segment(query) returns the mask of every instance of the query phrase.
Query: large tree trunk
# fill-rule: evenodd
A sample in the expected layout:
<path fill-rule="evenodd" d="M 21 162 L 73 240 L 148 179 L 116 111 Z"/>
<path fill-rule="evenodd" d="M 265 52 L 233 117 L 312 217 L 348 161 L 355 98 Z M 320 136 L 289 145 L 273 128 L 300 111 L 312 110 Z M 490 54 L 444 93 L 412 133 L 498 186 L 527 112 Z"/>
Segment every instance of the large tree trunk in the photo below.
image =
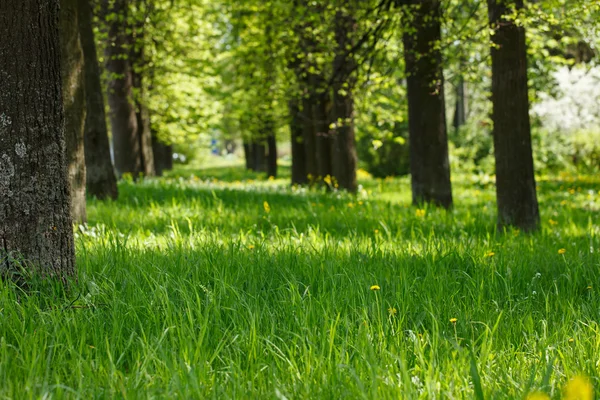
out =
<path fill-rule="evenodd" d="M 71 212 L 73 220 L 83 224 L 86 220 L 86 169 L 84 153 L 84 130 L 86 114 L 85 96 L 84 61 L 78 23 L 78 0 L 60 0 L 60 30 L 62 63 L 61 64 L 63 98 L 64 104 L 66 150 L 67 157 L 71 199 Z"/>
<path fill-rule="evenodd" d="M 100 199 L 110 198 L 116 199 L 118 194 L 115 174 L 111 159 L 103 95 L 92 22 L 92 11 L 88 0 L 79 0 L 79 27 L 84 57 L 84 65 L 86 104 L 87 110 L 86 114 L 84 140 L 86 172 L 86 187 L 87 193 Z"/>
<path fill-rule="evenodd" d="M 332 153 L 333 165 L 333 174 L 339 188 L 353 192 L 357 190 L 356 170 L 357 160 L 354 127 L 354 104 L 352 92 L 354 84 L 353 74 L 356 67 L 356 62 L 353 55 L 348 53 L 348 48 L 352 46 L 356 23 L 353 17 L 347 11 L 343 12 L 336 13 L 336 21 L 335 36 L 337 47 L 333 65 L 334 80 L 333 87 L 333 100 L 332 119 L 336 125 L 333 131 Z"/>
<path fill-rule="evenodd" d="M 157 137 L 156 132 L 152 131 L 152 148 L 155 168 L 157 176 L 162 176 L 165 170 L 166 171 L 172 170 L 173 166 L 173 148 L 171 144 L 164 143 Z"/>
<path fill-rule="evenodd" d="M 266 143 L 265 139 L 259 138 L 253 140 L 252 146 L 253 164 L 253 170 L 257 172 L 266 172 L 267 168 L 266 157 Z"/>
<path fill-rule="evenodd" d="M 302 134 L 304 143 L 305 159 L 305 170 L 309 184 L 313 184 L 318 175 L 315 128 L 312 117 L 312 106 L 313 96 L 303 98 L 302 103 L 302 121 L 303 119 Z"/>
<path fill-rule="evenodd" d="M 252 143 L 249 139 L 245 138 L 243 138 L 243 145 L 245 160 L 246 169 L 250 171 L 254 171 L 254 164 L 253 147 Z"/>
<path fill-rule="evenodd" d="M 35 0 L 2 0 L 0 4 L 0 80 L 2 87 L 0 91 L 0 270 L 2 274 L 19 273 L 19 267 L 23 267 L 32 273 L 37 272 L 64 278 L 75 274 L 75 259 L 65 143 L 60 54 L 61 50 L 58 24 L 59 5 L 57 1 Z"/>
<path fill-rule="evenodd" d="M 143 170 L 142 152 L 138 132 L 138 123 L 133 96 L 133 72 L 129 57 L 129 49 L 131 45 L 131 28 L 127 23 L 128 6 L 126 0 L 103 0 L 106 14 L 108 23 L 108 42 L 105 48 L 106 68 L 109 74 L 108 91 L 108 102 L 110 110 L 109 114 L 111 123 L 115 164 L 118 174 L 131 173 L 135 179 Z"/>
<path fill-rule="evenodd" d="M 268 177 L 277 178 L 277 152 L 276 135 L 272 131 L 267 137 L 267 173 Z"/>
<path fill-rule="evenodd" d="M 305 158 L 305 152 L 303 140 L 302 117 L 298 99 L 293 99 L 289 101 L 289 105 L 291 140 L 291 147 L 292 159 L 291 174 L 292 184 L 302 185 L 307 182 Z"/>
<path fill-rule="evenodd" d="M 496 167 L 496 186 L 498 213 L 498 224 L 499 228 L 509 225 L 515 226 L 525 231 L 537 230 L 539 223 L 539 214 L 534 173 L 529 114 L 527 75 L 527 58 L 525 32 L 524 28 L 516 25 L 509 16 L 512 12 L 508 7 L 514 5 L 518 8 L 523 8 L 522 0 L 504 1 L 488 0 L 489 21 L 493 30 L 492 39 L 494 45 L 491 49 L 492 63 L 492 73 L 493 131 Z"/>
<path fill-rule="evenodd" d="M 410 8 L 412 12 L 411 26 L 413 31 L 404 34 L 405 59 L 407 78 L 407 88 L 409 115 L 409 135 L 412 193 L 413 204 L 428 202 L 447 208 L 452 207 L 452 199 L 444 95 L 444 85 L 441 52 L 439 48 L 441 37 L 441 12 L 439 0 L 428 0 L 422 1 L 412 0 Z"/>

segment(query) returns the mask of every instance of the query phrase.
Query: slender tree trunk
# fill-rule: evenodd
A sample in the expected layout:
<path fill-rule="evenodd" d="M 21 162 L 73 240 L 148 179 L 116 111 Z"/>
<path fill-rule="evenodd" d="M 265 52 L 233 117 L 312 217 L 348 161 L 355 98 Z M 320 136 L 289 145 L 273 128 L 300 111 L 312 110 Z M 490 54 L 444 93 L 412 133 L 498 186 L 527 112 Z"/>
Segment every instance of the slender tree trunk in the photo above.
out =
<path fill-rule="evenodd" d="M 353 192 L 357 190 L 356 170 L 357 160 L 354 127 L 354 104 L 352 91 L 354 84 L 353 74 L 356 67 L 356 62 L 353 55 L 348 53 L 348 48 L 352 46 L 356 22 L 350 13 L 341 11 L 336 14 L 336 21 L 335 36 L 337 47 L 333 65 L 334 74 L 332 119 L 336 125 L 333 131 L 332 156 L 333 160 L 333 174 L 339 188 Z"/>
<path fill-rule="evenodd" d="M 309 184 L 313 184 L 318 176 L 316 141 L 316 135 L 312 112 L 312 102 L 314 98 L 312 95 L 309 97 L 303 98 L 302 103 L 302 110 L 301 112 L 303 124 L 302 128 L 303 128 L 302 134 L 304 142 L 304 145 L 306 168 L 305 170 Z"/>
<path fill-rule="evenodd" d="M 441 52 L 438 45 L 441 39 L 441 17 L 440 0 L 426 0 L 422 1 L 412 0 L 411 5 L 412 16 L 411 25 L 413 31 L 405 34 L 404 38 L 409 116 L 409 138 L 413 205 L 428 202 L 447 208 L 452 207 L 452 198 L 445 109 L 443 72 Z"/>
<path fill-rule="evenodd" d="M 132 33 L 131 42 L 132 43 L 130 55 L 132 68 L 132 80 L 134 91 L 135 105 L 137 124 L 137 134 L 139 142 L 142 168 L 142 172 L 147 176 L 155 176 L 155 167 L 152 146 L 152 135 L 150 121 L 150 114 L 146 102 L 146 89 L 144 86 L 144 76 L 147 68 L 144 49 L 144 20 L 135 24 L 135 28 Z"/>
<path fill-rule="evenodd" d="M 534 173 L 530 126 L 527 75 L 527 58 L 525 32 L 524 28 L 516 25 L 510 17 L 511 11 L 508 6 L 513 5 L 519 9 L 523 7 L 523 0 L 507 1 L 488 0 L 489 20 L 493 30 L 492 39 L 494 45 L 491 50 L 492 62 L 492 73 L 493 131 L 496 167 L 496 186 L 499 229 L 510 224 L 525 231 L 533 231 L 539 227 L 539 214 Z"/>
<path fill-rule="evenodd" d="M 268 128 L 270 132 L 267 137 L 267 158 L 266 162 L 267 166 L 267 175 L 270 177 L 277 178 L 277 151 L 276 136 L 273 131 L 272 122 L 270 122 Z"/>
<path fill-rule="evenodd" d="M 458 78 L 456 89 L 456 98 L 454 114 L 453 122 L 453 126 L 455 130 L 457 130 L 466 123 L 466 104 L 465 85 L 464 78 L 461 74 Z"/>
<path fill-rule="evenodd" d="M 61 73 L 61 48 L 59 34 L 59 1 L 31 0 L 2 0 L 0 4 L 0 80 L 2 87 L 0 91 L 0 270 L 5 276 L 19 271 L 20 266 L 28 271 L 64 278 L 75 274 L 75 260 L 65 139 Z"/>
<path fill-rule="evenodd" d="M 330 116 L 328 111 L 329 97 L 329 93 L 325 91 L 324 82 L 320 81 L 315 88 L 317 92 L 314 97 L 315 101 L 312 107 L 312 115 L 316 139 L 316 152 L 318 175 L 321 179 L 333 176 L 333 168 L 332 153 L 333 139 L 329 132 Z"/>
<path fill-rule="evenodd" d="M 266 159 L 266 143 L 264 139 L 254 139 L 252 146 L 252 153 L 254 161 L 254 165 L 253 170 L 257 172 L 266 172 L 267 168 Z"/>
<path fill-rule="evenodd" d="M 135 179 L 143 170 L 142 151 L 138 134 L 138 123 L 133 96 L 133 72 L 129 57 L 129 52 L 131 45 L 131 28 L 127 23 L 128 6 L 126 0 L 104 0 L 104 6 L 108 22 L 108 42 L 105 48 L 106 68 L 109 74 L 108 91 L 108 102 L 110 110 L 109 114 L 111 123 L 115 164 L 118 174 L 131 173 Z"/>
<path fill-rule="evenodd" d="M 303 134 L 301 113 L 298 99 L 291 99 L 289 103 L 291 142 L 292 163 L 291 172 L 292 184 L 301 185 L 307 183 L 305 156 L 305 152 L 302 134 Z"/>
<path fill-rule="evenodd" d="M 86 114 L 84 140 L 86 171 L 86 189 L 89 195 L 102 199 L 108 198 L 117 199 L 118 193 L 115 174 L 111 159 L 103 95 L 92 22 L 92 11 L 88 0 L 79 0 L 79 27 L 84 57 L 84 66 L 86 102 Z"/>
<path fill-rule="evenodd" d="M 250 171 L 254 171 L 254 157 L 252 152 L 253 148 L 252 142 L 245 138 L 243 140 L 243 144 L 245 160 L 246 169 Z"/>
<path fill-rule="evenodd" d="M 84 60 L 78 24 L 78 0 L 61 0 L 60 15 L 61 58 L 62 56 L 61 68 L 64 109 L 66 149 L 71 199 L 71 214 L 74 221 L 83 224 L 86 220 L 86 174 L 84 150 L 84 130 L 86 117 L 84 67 Z"/>
<path fill-rule="evenodd" d="M 165 171 L 172 170 L 173 166 L 173 148 L 171 144 L 164 143 L 157 137 L 156 132 L 152 131 L 152 143 L 153 157 L 157 176 L 162 176 Z"/>

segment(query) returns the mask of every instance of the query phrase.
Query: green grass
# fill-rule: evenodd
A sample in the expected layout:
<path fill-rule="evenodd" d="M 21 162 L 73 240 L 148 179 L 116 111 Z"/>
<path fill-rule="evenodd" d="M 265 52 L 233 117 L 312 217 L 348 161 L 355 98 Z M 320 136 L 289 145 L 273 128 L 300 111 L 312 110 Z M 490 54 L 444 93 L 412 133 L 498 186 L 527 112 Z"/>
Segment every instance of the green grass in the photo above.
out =
<path fill-rule="evenodd" d="M 89 225 L 76 229 L 79 280 L 67 292 L 47 282 L 35 283 L 27 294 L 5 282 L 0 284 L 0 398 L 273 398 L 462 398 L 523 398 L 533 390 L 543 390 L 558 399 L 562 385 L 573 375 L 588 375 L 599 388 L 600 325 L 600 213 L 599 180 L 588 177 L 550 177 L 540 180 L 539 193 L 543 230 L 532 237 L 515 231 L 496 232 L 494 190 L 490 177 L 458 176 L 454 179 L 455 209 L 450 212 L 427 208 L 423 217 L 411 205 L 408 179 L 362 180 L 363 189 L 358 196 L 288 188 L 287 179 L 253 181 L 237 167 L 193 171 L 180 169 L 164 179 L 120 183 L 120 199 L 115 202 L 88 201 Z"/>

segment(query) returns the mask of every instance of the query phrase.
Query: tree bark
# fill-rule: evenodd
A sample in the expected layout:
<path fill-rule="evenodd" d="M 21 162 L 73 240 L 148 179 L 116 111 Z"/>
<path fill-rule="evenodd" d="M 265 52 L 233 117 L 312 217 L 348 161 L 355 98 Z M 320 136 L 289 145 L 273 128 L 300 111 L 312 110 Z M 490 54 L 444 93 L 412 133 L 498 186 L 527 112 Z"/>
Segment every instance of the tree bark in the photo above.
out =
<path fill-rule="evenodd" d="M 71 199 L 71 214 L 74 221 L 83 224 L 86 220 L 86 169 L 84 151 L 84 130 L 86 117 L 84 67 L 84 60 L 78 22 L 78 0 L 60 0 L 60 14 L 61 64 L 62 84 L 64 107 L 66 149 Z"/>
<path fill-rule="evenodd" d="M 266 143 L 264 139 L 254 139 L 252 144 L 253 166 L 253 170 L 257 172 L 266 172 L 267 168 L 266 157 Z"/>
<path fill-rule="evenodd" d="M 323 86 L 326 84 L 321 80 L 318 81 L 313 88 L 316 91 L 312 108 L 312 118 L 314 126 L 316 141 L 317 174 L 322 182 L 324 178 L 333 176 L 333 168 L 332 153 L 333 139 L 329 132 L 330 118 L 328 110 L 329 98 L 329 94 Z"/>
<path fill-rule="evenodd" d="M 165 170 L 166 171 L 172 170 L 173 166 L 173 148 L 171 144 L 167 144 L 163 142 L 157 137 L 156 132 L 152 131 L 152 146 L 154 163 L 157 176 L 162 176 Z"/>
<path fill-rule="evenodd" d="M 87 193 L 100 199 L 110 198 L 116 199 L 118 195 L 116 179 L 111 159 L 104 101 L 92 22 L 92 12 L 89 0 L 79 0 L 79 28 L 84 58 L 84 68 L 86 103 L 87 110 L 86 114 L 84 138 L 86 173 L 86 187 Z"/>
<path fill-rule="evenodd" d="M 277 151 L 276 136 L 274 132 L 272 132 L 271 126 L 269 129 L 271 132 L 267 137 L 267 173 L 268 177 L 277 178 Z"/>
<path fill-rule="evenodd" d="M 312 96 L 303 98 L 302 103 L 302 109 L 301 113 L 303 122 L 302 130 L 303 130 L 302 134 L 304 142 L 305 161 L 307 180 L 310 185 L 314 183 L 318 175 L 317 159 L 316 140 L 315 128 L 312 115 L 312 102 L 314 97 Z"/>
<path fill-rule="evenodd" d="M 352 46 L 356 22 L 348 12 L 339 11 L 336 15 L 335 39 L 337 47 L 333 65 L 334 74 L 332 119 L 335 123 L 332 146 L 333 174 L 339 188 L 348 190 L 350 192 L 356 192 L 357 188 L 356 171 L 357 159 L 354 128 L 354 104 L 352 91 L 354 86 L 354 80 L 353 75 L 356 65 L 353 54 L 348 54 L 348 48 Z"/>
<path fill-rule="evenodd" d="M 108 41 L 105 48 L 106 68 L 109 74 L 108 89 L 108 95 L 109 113 L 112 132 L 115 166 L 118 174 L 131 173 L 135 179 L 143 170 L 142 152 L 138 132 L 138 123 L 133 96 L 133 72 L 129 57 L 129 52 L 131 45 L 131 28 L 127 23 L 128 6 L 126 0 L 104 0 L 104 9 L 106 13 L 108 24 Z"/>
<path fill-rule="evenodd" d="M 253 148 L 252 142 L 245 138 L 243 140 L 243 144 L 245 160 L 246 169 L 250 171 L 254 171 L 254 157 L 252 152 Z"/>
<path fill-rule="evenodd" d="M 441 12 L 439 0 L 427 0 L 423 1 L 411 0 L 411 26 L 413 31 L 405 34 L 404 39 L 409 117 L 409 137 L 412 196 L 413 204 L 430 203 L 447 208 L 452 206 L 452 193 L 450 175 L 444 93 L 444 83 L 441 52 L 439 48 L 441 37 Z"/>
<path fill-rule="evenodd" d="M 453 126 L 455 130 L 457 130 L 466 123 L 466 105 L 465 84 L 463 76 L 459 75 L 457 84 L 456 89 L 456 97 L 454 114 L 453 121 Z"/>
<path fill-rule="evenodd" d="M 64 128 L 64 115 L 62 94 L 59 27 L 59 1 L 31 0 L 2 0 L 0 4 L 0 80 L 2 87 L 0 91 L 0 270 L 5 275 L 20 273 L 22 268 L 31 273 L 40 273 L 45 276 L 55 276 L 64 279 L 75 274 L 75 260 Z"/>
<path fill-rule="evenodd" d="M 292 184 L 301 185 L 307 183 L 305 156 L 305 152 L 302 134 L 303 134 L 301 112 L 298 99 L 291 99 L 288 104 L 290 116 L 291 146 L 292 160 L 291 174 Z"/>
<path fill-rule="evenodd" d="M 499 229 L 510 224 L 525 231 L 533 231 L 539 228 L 539 214 L 532 151 L 529 112 L 526 41 L 524 28 L 516 25 L 510 17 L 509 5 L 513 5 L 520 9 L 524 6 L 522 0 L 504 1 L 488 0 L 488 10 L 490 25 L 493 30 L 492 41 L 494 45 L 491 49 L 492 63 L 492 94 L 493 110 L 492 117 L 494 125 L 493 132 L 496 167 L 496 188 Z"/>

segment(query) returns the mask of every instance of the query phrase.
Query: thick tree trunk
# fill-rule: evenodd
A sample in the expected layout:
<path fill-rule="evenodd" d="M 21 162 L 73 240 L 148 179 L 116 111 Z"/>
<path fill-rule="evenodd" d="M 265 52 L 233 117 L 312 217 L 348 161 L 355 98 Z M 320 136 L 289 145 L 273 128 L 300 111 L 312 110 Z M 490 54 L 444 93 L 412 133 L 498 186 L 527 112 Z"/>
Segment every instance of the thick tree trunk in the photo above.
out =
<path fill-rule="evenodd" d="M 301 112 L 303 124 L 302 127 L 302 134 L 304 143 L 305 159 L 305 170 L 307 177 L 308 184 L 313 184 L 315 182 L 318 175 L 316 140 L 315 128 L 312 115 L 312 102 L 314 98 L 311 96 L 302 99 L 302 108 Z"/>
<path fill-rule="evenodd" d="M 84 130 L 86 116 L 84 66 L 84 60 L 78 22 L 78 0 L 60 0 L 60 15 L 61 59 L 62 88 L 63 92 L 66 148 L 71 199 L 71 214 L 74 222 L 82 223 L 86 222 L 86 169 L 84 151 Z"/>
<path fill-rule="evenodd" d="M 0 4 L 0 80 L 2 87 L 0 91 L 0 270 L 2 274 L 19 273 L 20 266 L 32 273 L 37 272 L 64 278 L 75 274 L 75 260 L 65 140 L 61 74 L 59 26 L 59 5 L 58 1 L 33 0 L 2 0 Z"/>
<path fill-rule="evenodd" d="M 533 231 L 539 227 L 539 214 L 534 173 L 530 126 L 527 75 L 527 57 L 525 31 L 523 27 L 517 26 L 511 18 L 506 16 L 511 14 L 510 4 L 522 9 L 524 3 L 520 0 L 500 2 L 496 0 L 488 0 L 489 19 L 493 31 L 492 40 L 495 45 L 491 48 L 492 64 L 492 74 L 493 130 L 496 167 L 496 186 L 498 213 L 498 226 L 501 228 L 507 225 L 515 226 L 525 231 Z"/>
<path fill-rule="evenodd" d="M 92 22 L 92 11 L 88 0 L 79 0 L 79 27 L 84 57 L 84 65 L 86 104 L 87 110 L 86 114 L 84 140 L 86 172 L 86 187 L 87 193 L 100 199 L 110 198 L 116 199 L 118 194 L 115 174 L 111 159 L 103 95 Z"/>
<path fill-rule="evenodd" d="M 152 135 L 152 146 L 154 163 L 157 176 L 162 176 L 165 170 L 166 171 L 172 170 L 173 166 L 173 148 L 171 144 L 162 143 L 153 130 Z"/>
<path fill-rule="evenodd" d="M 447 208 L 452 207 L 452 198 L 445 109 L 442 59 L 439 43 L 441 39 L 441 17 L 440 0 L 429 0 L 421 1 L 413 0 L 411 7 L 413 32 L 406 33 L 404 38 L 409 116 L 409 139 L 413 204 L 428 202 Z"/>
<path fill-rule="evenodd" d="M 301 113 L 298 99 L 293 99 L 289 101 L 289 103 L 291 142 L 292 164 L 291 173 L 292 184 L 301 185 L 306 183 L 307 179 L 305 159 L 305 152 L 303 140 L 303 133 Z"/>
<path fill-rule="evenodd" d="M 337 12 L 336 21 L 335 36 L 337 47 L 333 65 L 334 74 L 332 119 L 336 125 L 333 131 L 332 152 L 333 174 L 339 188 L 353 192 L 357 191 L 356 171 L 357 159 L 354 128 L 354 104 L 352 92 L 354 84 L 352 76 L 357 65 L 353 55 L 348 53 L 348 48 L 352 46 L 356 23 L 353 17 L 346 12 Z"/>
<path fill-rule="evenodd" d="M 131 173 L 135 179 L 143 170 L 142 152 L 138 132 L 138 124 L 133 96 L 133 72 L 129 57 L 129 50 L 131 46 L 131 28 L 127 23 L 127 0 L 104 0 L 104 6 L 108 17 L 108 42 L 105 48 L 106 68 L 109 74 L 108 91 L 108 102 L 110 110 L 109 114 L 111 123 L 115 165 L 118 174 Z"/>
<path fill-rule="evenodd" d="M 276 137 L 274 132 L 271 132 L 267 137 L 267 173 L 268 177 L 277 178 L 277 150 Z"/>

